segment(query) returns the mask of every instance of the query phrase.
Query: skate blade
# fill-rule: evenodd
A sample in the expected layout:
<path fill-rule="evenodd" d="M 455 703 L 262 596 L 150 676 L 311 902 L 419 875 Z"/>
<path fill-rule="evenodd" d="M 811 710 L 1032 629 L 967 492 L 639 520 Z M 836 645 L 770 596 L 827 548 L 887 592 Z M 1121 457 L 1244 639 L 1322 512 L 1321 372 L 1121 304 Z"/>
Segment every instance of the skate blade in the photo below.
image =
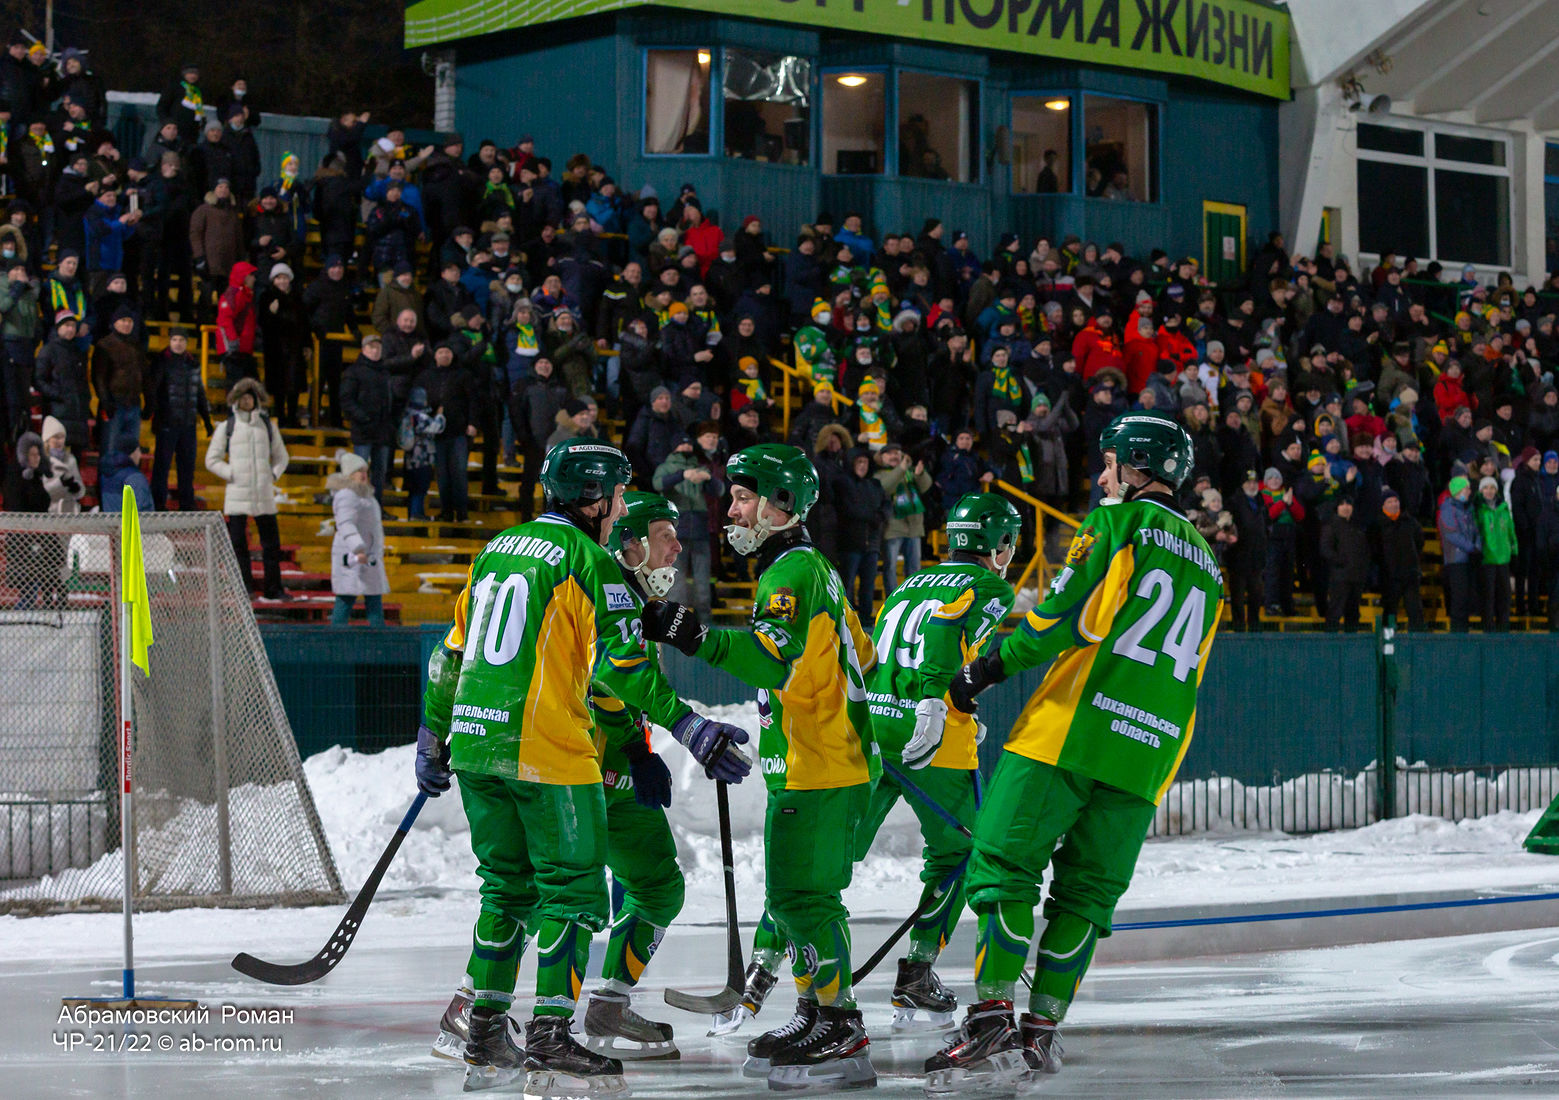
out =
<path fill-rule="evenodd" d="M 742 1076 L 749 1078 L 767 1078 L 772 1067 L 769 1059 L 749 1055 L 745 1060 L 741 1069 Z"/>
<path fill-rule="evenodd" d="M 827 1091 L 877 1087 L 877 1075 L 868 1055 L 860 1055 L 812 1066 L 804 1065 L 773 1066 L 768 1075 L 768 1086 L 771 1091 L 799 1092 L 810 1091 Z"/>
<path fill-rule="evenodd" d="M 441 1030 L 434 1042 L 430 1051 L 433 1056 L 441 1059 L 464 1064 L 465 1039 L 454 1032 Z"/>
<path fill-rule="evenodd" d="M 731 1034 L 740 1029 L 746 1021 L 753 1018 L 754 1014 L 744 1005 L 741 1005 L 727 1013 L 719 1013 L 714 1015 L 707 1035 L 712 1036 L 721 1036 Z"/>
<path fill-rule="evenodd" d="M 582 1044 L 593 1052 L 625 1061 L 679 1060 L 682 1054 L 673 1041 L 655 1042 L 642 1042 L 618 1036 L 593 1036 L 586 1034 L 582 1039 Z"/>
<path fill-rule="evenodd" d="M 523 1077 L 525 1071 L 518 1067 L 510 1069 L 488 1066 L 467 1066 L 463 1091 L 468 1092 L 484 1091 L 504 1087 Z"/>
<path fill-rule="evenodd" d="M 628 1096 L 628 1088 L 622 1076 L 613 1074 L 585 1077 L 553 1071 L 532 1070 L 528 1075 L 524 1089 L 525 1095 L 538 1097 L 542 1100 L 594 1100 L 599 1097 Z"/>
<path fill-rule="evenodd" d="M 954 1012 L 939 1012 L 916 1008 L 895 1006 L 891 1029 L 894 1034 L 925 1033 L 944 1031 L 957 1026 Z"/>
<path fill-rule="evenodd" d="M 1023 1051 L 1011 1050 L 994 1054 L 975 1067 L 957 1067 L 927 1072 L 925 1095 L 932 1097 L 966 1094 L 974 1091 L 1005 1090 L 1009 1095 L 1015 1091 L 1018 1085 L 1031 1078 L 1031 1066 Z"/>

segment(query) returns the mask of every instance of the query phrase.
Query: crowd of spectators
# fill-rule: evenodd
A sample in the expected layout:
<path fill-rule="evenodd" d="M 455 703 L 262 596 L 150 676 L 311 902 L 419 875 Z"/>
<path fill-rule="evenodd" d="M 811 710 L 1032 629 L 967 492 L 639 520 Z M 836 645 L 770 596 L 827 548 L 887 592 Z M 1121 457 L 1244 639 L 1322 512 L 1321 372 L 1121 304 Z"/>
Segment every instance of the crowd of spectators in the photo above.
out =
<path fill-rule="evenodd" d="M 1024 241 L 1008 232 L 982 257 L 964 232 L 933 217 L 905 232 L 826 212 L 776 238 L 758 212 L 709 210 L 695 188 L 625 187 L 587 153 L 571 152 L 558 168 L 523 132 L 509 147 L 448 132 L 417 146 L 398 128 L 370 138 L 368 113 L 345 112 L 332 122 L 322 162 L 262 164 L 252 130 L 265 124 L 240 79 L 222 93 L 214 118 L 193 62 L 171 79 L 145 147 L 127 158 L 106 124 L 107 96 L 77 51 L 52 59 L 18 35 L 0 62 L 0 164 L 10 198 L 0 236 L 0 331 L 5 345 L 3 428 L 15 451 L 4 506 L 70 511 L 89 501 L 74 456 L 96 450 L 100 481 L 143 478 L 149 503 L 166 508 L 175 465 L 178 508 L 193 507 L 197 427 L 206 426 L 206 466 L 229 481 L 228 499 L 267 501 L 287 458 L 274 427 L 307 423 L 306 377 L 316 337 L 324 424 L 347 427 L 357 464 L 341 475 L 377 497 L 399 475 L 416 520 L 436 479 L 441 521 L 469 519 L 467 460 L 479 450 L 482 493 L 501 496 L 500 466 L 522 466 L 516 512 L 532 515 L 537 465 L 548 446 L 573 435 L 610 435 L 633 459 L 639 482 L 676 500 L 684 555 L 680 596 L 709 614 L 712 578 L 743 575 L 720 541 L 725 456 L 782 431 L 779 361 L 800 379 L 787 439 L 814 456 L 824 492 L 808 523 L 869 620 L 876 595 L 915 569 L 945 506 L 983 485 L 1011 486 L 1034 537 L 1033 499 L 1075 514 L 1098 500 L 1099 429 L 1125 409 L 1153 409 L 1184 422 L 1196 447 L 1183 502 L 1225 565 L 1234 630 L 1297 614 L 1301 592 L 1330 627 L 1355 627 L 1366 589 L 1415 629 L 1424 627 L 1425 531 L 1441 545 L 1436 577 L 1452 629 L 1505 629 L 1514 615 L 1539 616 L 1559 581 L 1558 277 L 1526 289 L 1390 254 L 1358 272 L 1329 246 L 1296 256 L 1272 233 L 1237 284 L 1211 285 L 1194 260 L 1061 234 Z M 226 433 L 214 430 L 188 327 L 149 356 L 147 320 L 213 324 L 228 393 L 251 381 Z M 156 437 L 149 479 L 140 473 L 141 420 Z M 251 436 L 255 461 L 239 465 L 223 448 Z M 275 520 L 255 511 L 268 561 Z"/>

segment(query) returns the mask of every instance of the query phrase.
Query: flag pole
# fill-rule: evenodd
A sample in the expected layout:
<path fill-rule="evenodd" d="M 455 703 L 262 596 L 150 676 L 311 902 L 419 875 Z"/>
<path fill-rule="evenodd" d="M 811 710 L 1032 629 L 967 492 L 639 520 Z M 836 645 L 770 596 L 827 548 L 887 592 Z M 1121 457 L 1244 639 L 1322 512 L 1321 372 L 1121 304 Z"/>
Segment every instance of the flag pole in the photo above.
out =
<path fill-rule="evenodd" d="M 135 873 L 134 832 L 132 821 L 132 741 L 133 716 L 132 679 L 133 588 L 129 576 L 130 563 L 125 538 L 120 539 L 120 584 L 121 606 L 120 655 L 120 690 L 121 848 L 123 860 L 123 998 L 128 1001 L 134 1000 L 134 973 L 132 916 Z M 134 509 L 133 498 L 128 498 L 127 506 Z"/>

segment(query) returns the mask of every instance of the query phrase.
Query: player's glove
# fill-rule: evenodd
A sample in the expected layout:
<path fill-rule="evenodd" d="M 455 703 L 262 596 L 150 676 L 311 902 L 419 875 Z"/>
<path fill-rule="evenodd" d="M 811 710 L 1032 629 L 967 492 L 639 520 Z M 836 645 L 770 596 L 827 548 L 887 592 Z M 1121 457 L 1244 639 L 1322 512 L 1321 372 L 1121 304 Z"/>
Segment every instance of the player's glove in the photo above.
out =
<path fill-rule="evenodd" d="M 451 772 L 448 765 L 450 757 L 448 745 L 438 739 L 426 725 L 420 725 L 418 731 L 415 770 L 419 790 L 431 797 L 437 797 L 450 788 Z"/>
<path fill-rule="evenodd" d="M 671 601 L 653 600 L 647 603 L 641 616 L 645 637 L 650 640 L 670 644 L 688 656 L 695 656 L 707 633 L 707 627 L 700 624 L 693 608 Z"/>
<path fill-rule="evenodd" d="M 947 705 L 942 699 L 928 698 L 920 701 L 915 707 L 916 721 L 913 735 L 902 750 L 902 762 L 911 769 L 922 768 L 929 764 L 942 742 L 947 712 Z"/>
<path fill-rule="evenodd" d="M 1003 682 L 1007 675 L 998 652 L 978 657 L 965 666 L 953 679 L 950 685 L 948 695 L 953 707 L 964 713 L 972 714 L 976 711 L 975 697 L 988 687 Z"/>
<path fill-rule="evenodd" d="M 670 771 L 664 760 L 641 740 L 636 740 L 625 747 L 624 754 L 628 760 L 636 801 L 641 806 L 648 808 L 667 808 L 671 805 L 672 783 Z"/>
<path fill-rule="evenodd" d="M 732 749 L 733 745 L 748 743 L 748 733 L 739 727 L 706 718 L 691 712 L 671 726 L 671 733 L 705 769 L 710 778 L 730 783 L 739 783 L 751 770 L 751 762 L 741 753 Z"/>

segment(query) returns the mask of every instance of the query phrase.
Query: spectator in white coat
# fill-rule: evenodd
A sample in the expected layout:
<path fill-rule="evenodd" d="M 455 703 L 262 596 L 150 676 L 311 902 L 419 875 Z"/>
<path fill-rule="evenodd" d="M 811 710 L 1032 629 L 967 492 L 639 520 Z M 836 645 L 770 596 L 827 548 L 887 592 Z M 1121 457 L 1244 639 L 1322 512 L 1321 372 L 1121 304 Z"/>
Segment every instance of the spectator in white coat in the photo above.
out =
<path fill-rule="evenodd" d="M 329 476 L 326 484 L 332 495 L 335 532 L 332 543 L 331 585 L 335 600 L 331 621 L 333 625 L 347 625 L 358 596 L 363 596 L 369 625 L 384 626 L 382 599 L 389 587 L 383 558 L 384 546 L 380 506 L 374 495 L 367 462 L 355 453 L 340 450 L 336 456 L 341 471 Z"/>
<path fill-rule="evenodd" d="M 286 470 L 290 458 L 277 426 L 267 414 L 267 394 L 257 378 L 244 378 L 232 387 L 228 396 L 231 414 L 211 437 L 205 458 L 206 468 L 226 483 L 223 509 L 240 572 L 253 587 L 247 536 L 247 519 L 252 516 L 261 542 L 263 569 L 262 602 L 278 602 L 287 598 L 280 579 L 280 553 L 275 482 Z"/>
<path fill-rule="evenodd" d="M 44 451 L 42 464 L 46 471 L 42 481 L 50 500 L 48 510 L 50 514 L 78 514 L 81 510 L 80 500 L 85 491 L 81 478 L 76 457 L 68 448 L 66 430 L 62 422 L 51 415 L 44 418 L 42 428 Z"/>

